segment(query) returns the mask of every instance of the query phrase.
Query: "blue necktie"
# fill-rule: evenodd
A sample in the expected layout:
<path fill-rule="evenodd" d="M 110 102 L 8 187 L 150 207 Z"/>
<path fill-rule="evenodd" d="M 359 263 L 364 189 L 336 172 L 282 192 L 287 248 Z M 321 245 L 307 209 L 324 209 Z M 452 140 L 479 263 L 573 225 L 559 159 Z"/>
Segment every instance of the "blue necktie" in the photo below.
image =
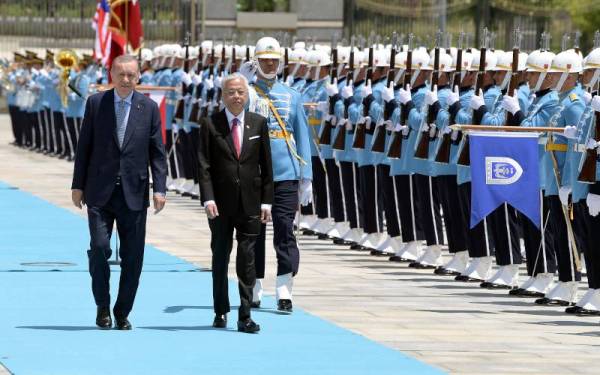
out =
<path fill-rule="evenodd" d="M 117 127 L 116 130 L 119 143 L 119 147 L 122 147 L 126 129 L 126 124 L 124 120 L 125 118 L 125 106 L 126 102 L 124 100 L 120 100 L 118 103 L 116 114 Z"/>

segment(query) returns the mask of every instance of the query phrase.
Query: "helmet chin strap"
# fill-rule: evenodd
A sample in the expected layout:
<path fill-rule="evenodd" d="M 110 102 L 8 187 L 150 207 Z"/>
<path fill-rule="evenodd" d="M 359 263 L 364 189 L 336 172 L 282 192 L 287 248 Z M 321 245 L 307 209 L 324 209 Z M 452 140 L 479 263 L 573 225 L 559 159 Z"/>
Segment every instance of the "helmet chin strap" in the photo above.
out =
<path fill-rule="evenodd" d="M 360 72 L 360 68 L 356 69 L 354 69 L 352 80 L 354 82 L 356 82 L 358 76 Z"/>
<path fill-rule="evenodd" d="M 596 68 L 588 86 L 589 87 L 593 89 L 596 85 L 598 81 L 600 78 L 600 68 L 597 69 Z"/>
<path fill-rule="evenodd" d="M 295 78 L 298 71 L 300 67 L 300 64 L 296 63 L 294 67 L 290 73 L 290 76 L 294 78 Z"/>
<path fill-rule="evenodd" d="M 410 83 L 411 87 L 414 87 L 414 84 L 421 71 L 420 69 L 416 69 L 414 73 L 411 78 L 411 82 Z"/>
<path fill-rule="evenodd" d="M 555 85 L 555 90 L 559 92 L 561 91 L 563 86 L 565 82 L 568 77 L 569 73 L 567 72 L 563 72 L 556 86 Z"/>
<path fill-rule="evenodd" d="M 203 66 L 206 65 L 208 58 L 209 57 L 208 54 L 203 54 L 202 60 L 202 64 Z"/>
<path fill-rule="evenodd" d="M 510 83 L 511 73 L 510 75 L 508 71 L 507 72 L 500 86 L 501 91 L 502 90 L 504 90 L 507 88 L 509 81 Z M 512 93 L 507 93 L 510 95 L 512 95 Z"/>
<path fill-rule="evenodd" d="M 268 74 L 263 71 L 257 59 L 257 69 L 261 76 L 263 77 L 267 80 L 274 80 L 277 76 L 277 72 L 279 68 L 279 64 L 278 67 L 278 69 L 273 73 L 268 73 Z"/>
<path fill-rule="evenodd" d="M 321 67 L 316 65 L 315 70 L 313 74 L 313 80 L 315 81 L 319 80 L 320 71 Z"/>
<path fill-rule="evenodd" d="M 545 72 L 541 72 L 537 82 L 533 90 L 534 93 L 540 90 L 541 87 L 544 80 L 545 80 L 547 73 Z"/>
<path fill-rule="evenodd" d="M 338 63 L 337 71 L 337 75 L 338 77 L 341 76 L 341 73 L 345 65 L 344 63 L 340 63 L 339 65 Z"/>
<path fill-rule="evenodd" d="M 394 85 L 397 85 L 398 81 L 400 80 L 402 76 L 405 71 L 404 69 L 399 69 L 396 73 L 394 77 Z"/>

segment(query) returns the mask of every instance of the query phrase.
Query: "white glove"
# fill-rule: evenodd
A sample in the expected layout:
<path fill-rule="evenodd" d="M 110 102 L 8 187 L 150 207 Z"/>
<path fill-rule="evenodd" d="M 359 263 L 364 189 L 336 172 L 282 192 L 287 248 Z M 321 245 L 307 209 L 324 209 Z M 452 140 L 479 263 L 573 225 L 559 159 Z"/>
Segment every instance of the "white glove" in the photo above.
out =
<path fill-rule="evenodd" d="M 202 76 L 203 75 L 199 74 L 200 75 L 194 74 L 192 78 L 192 80 L 193 84 L 197 86 L 198 85 L 202 82 Z"/>
<path fill-rule="evenodd" d="M 331 124 L 331 125 L 335 126 L 337 122 L 337 117 L 334 115 L 325 114 L 324 117 L 325 121 L 329 121 Z"/>
<path fill-rule="evenodd" d="M 518 103 L 518 98 L 515 96 L 504 95 L 502 103 L 503 110 L 504 109 L 514 115 L 515 114 L 520 110 L 519 101 Z"/>
<path fill-rule="evenodd" d="M 399 99 L 400 103 L 404 105 L 410 101 L 412 100 L 412 98 L 410 90 L 410 84 L 409 86 L 408 84 L 406 89 L 402 88 L 399 91 Z"/>
<path fill-rule="evenodd" d="M 598 144 L 594 139 L 590 138 L 587 143 L 586 146 L 587 149 L 592 150 L 597 148 L 598 146 Z"/>
<path fill-rule="evenodd" d="M 394 99 L 394 92 L 393 87 L 386 87 L 382 92 L 382 96 L 383 100 L 387 103 Z"/>
<path fill-rule="evenodd" d="M 192 82 L 192 78 L 190 74 L 188 73 L 183 73 L 182 77 L 182 81 L 186 86 L 191 84 Z"/>
<path fill-rule="evenodd" d="M 311 203 L 313 199 L 312 184 L 312 180 L 303 179 L 300 181 L 299 192 L 299 199 L 301 206 L 305 206 Z"/>
<path fill-rule="evenodd" d="M 291 87 L 294 81 L 294 77 L 293 77 L 290 75 L 288 76 L 286 81 L 284 81 L 284 83 L 286 86 Z"/>
<path fill-rule="evenodd" d="M 249 82 L 253 82 L 252 81 L 256 73 L 257 69 L 258 66 L 256 61 L 254 60 L 249 60 L 251 61 L 244 62 L 240 68 L 239 72 L 246 77 Z"/>
<path fill-rule="evenodd" d="M 452 132 L 453 131 L 451 127 L 449 126 L 447 126 L 443 128 L 440 133 L 442 133 L 442 135 L 448 134 Z"/>
<path fill-rule="evenodd" d="M 576 139 L 577 137 L 577 127 L 575 126 L 566 126 L 563 131 L 563 136 L 569 139 Z"/>
<path fill-rule="evenodd" d="M 396 125 L 394 129 L 395 132 L 398 132 L 403 131 L 408 128 L 406 125 L 400 125 L 399 123 L 397 124 Z"/>
<path fill-rule="evenodd" d="M 428 125 L 425 121 L 423 122 L 422 123 L 420 127 L 420 132 L 428 132 L 430 130 L 429 123 Z"/>
<path fill-rule="evenodd" d="M 204 80 L 204 85 L 206 89 L 206 90 L 210 90 L 210 89 L 214 88 L 214 83 L 212 75 L 210 76 Z"/>
<path fill-rule="evenodd" d="M 559 188 L 559 198 L 563 206 L 567 206 L 568 205 L 569 197 L 570 193 L 571 195 L 571 187 L 569 186 L 564 186 Z"/>
<path fill-rule="evenodd" d="M 337 78 L 335 78 L 333 84 L 328 82 L 325 87 L 327 94 L 330 97 L 332 97 L 338 94 L 339 91 L 337 83 Z"/>
<path fill-rule="evenodd" d="M 382 122 L 382 125 L 385 125 L 386 130 L 388 130 L 390 131 L 394 129 L 394 127 L 391 121 L 392 120 L 387 120 Z"/>
<path fill-rule="evenodd" d="M 344 118 L 340 118 L 338 122 L 337 120 L 335 126 L 340 126 L 340 127 L 345 125 L 347 121 L 348 123 L 349 121 L 349 120 Z"/>
<path fill-rule="evenodd" d="M 341 94 L 344 99 L 346 99 L 353 96 L 353 89 L 352 85 L 347 85 L 342 88 L 342 92 Z"/>
<path fill-rule="evenodd" d="M 457 130 L 452 130 L 451 139 L 452 141 L 456 141 L 458 139 L 459 131 Z"/>
<path fill-rule="evenodd" d="M 361 116 L 357 122 L 357 124 L 359 124 L 363 123 L 366 125 L 366 129 L 370 129 L 371 124 L 372 120 L 370 117 L 370 116 L 363 117 Z"/>
<path fill-rule="evenodd" d="M 318 111 L 323 113 L 327 113 L 329 109 L 329 103 L 326 101 L 322 101 L 318 102 L 316 107 L 314 108 Z"/>
<path fill-rule="evenodd" d="M 472 110 L 477 110 L 484 105 L 485 105 L 485 101 L 484 100 L 482 90 L 481 92 L 481 89 L 477 95 L 473 95 L 470 102 L 470 108 L 474 109 Z"/>
<path fill-rule="evenodd" d="M 214 80 L 214 85 L 215 87 L 220 89 L 222 86 L 223 77 L 222 75 L 218 75 Z"/>
<path fill-rule="evenodd" d="M 436 125 L 432 123 L 429 127 L 429 134 L 430 138 L 432 138 L 436 135 L 436 131 L 437 129 Z"/>
<path fill-rule="evenodd" d="M 586 201 L 588 208 L 589 214 L 594 217 L 598 215 L 600 212 L 600 195 L 589 193 L 587 196 Z"/>
<path fill-rule="evenodd" d="M 592 109 L 595 111 L 600 112 L 600 96 L 598 95 L 597 95 L 592 99 L 591 103 Z"/>
<path fill-rule="evenodd" d="M 372 92 L 371 81 L 369 80 L 366 85 L 363 86 L 362 91 L 362 97 L 365 98 L 372 94 Z"/>
<path fill-rule="evenodd" d="M 449 93 L 447 97 L 446 102 L 448 106 L 452 106 L 455 103 L 459 101 L 459 99 L 460 99 L 458 86 L 454 86 L 456 87 Z"/>
<path fill-rule="evenodd" d="M 425 93 L 425 97 L 424 101 L 426 105 L 430 106 L 436 102 L 438 101 L 437 89 L 437 85 L 434 85 L 434 89 L 432 90 L 430 90 Z"/>
<path fill-rule="evenodd" d="M 584 103 L 588 106 L 592 99 L 592 95 L 589 92 L 585 91 L 584 91 L 583 95 Z"/>

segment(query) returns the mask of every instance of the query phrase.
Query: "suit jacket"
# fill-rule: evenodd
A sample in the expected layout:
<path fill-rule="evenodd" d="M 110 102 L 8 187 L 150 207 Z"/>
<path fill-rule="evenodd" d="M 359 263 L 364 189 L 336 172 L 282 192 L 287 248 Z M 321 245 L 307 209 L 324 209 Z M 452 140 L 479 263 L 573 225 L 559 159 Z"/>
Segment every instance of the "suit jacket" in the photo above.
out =
<path fill-rule="evenodd" d="M 83 189 L 86 205 L 103 207 L 108 202 L 116 185 L 117 177 L 120 173 L 122 187 L 127 205 L 132 210 L 141 210 L 149 207 L 149 188 L 148 167 L 152 173 L 154 192 L 165 193 L 167 168 L 165 152 L 162 139 L 160 114 L 156 103 L 144 95 L 137 92 L 133 93 L 130 111 L 122 148 L 119 147 L 116 131 L 116 118 L 114 104 L 114 89 L 91 95 L 87 101 L 75 158 L 72 189 Z"/>
<path fill-rule="evenodd" d="M 205 119 L 201 125 L 199 153 L 200 173 L 200 189 L 202 202 L 214 200 L 218 208 L 220 215 L 236 215 L 241 212 L 247 215 L 251 216 L 260 214 L 260 204 L 272 204 L 273 198 L 273 176 L 271 160 L 270 143 L 266 118 L 254 113 L 246 111 L 244 117 L 243 139 L 239 160 L 236 154 L 226 114 L 223 110 Z"/>

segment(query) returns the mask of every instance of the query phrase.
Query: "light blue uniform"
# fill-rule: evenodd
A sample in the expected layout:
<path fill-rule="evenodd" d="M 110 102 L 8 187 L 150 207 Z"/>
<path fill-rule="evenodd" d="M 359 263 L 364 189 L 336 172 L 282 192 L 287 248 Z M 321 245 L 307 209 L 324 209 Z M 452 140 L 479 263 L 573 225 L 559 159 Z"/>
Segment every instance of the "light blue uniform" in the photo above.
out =
<path fill-rule="evenodd" d="M 572 188 L 572 202 L 576 203 L 586 198 L 589 191 L 589 184 L 579 182 L 578 180 L 581 164 L 584 160 L 587 152 L 583 150 L 576 149 L 576 147 L 581 147 L 584 149 L 589 139 L 593 139 L 596 130 L 592 127 L 594 116 L 594 112 L 590 104 L 585 109 L 577 125 L 577 139 L 570 139 L 568 142 L 568 149 L 564 166 L 562 173 L 561 186 Z M 597 168 L 597 178 L 600 173 L 600 169 Z"/>
<path fill-rule="evenodd" d="M 248 109 L 267 118 L 270 135 L 273 172 L 273 180 L 276 182 L 280 181 L 305 179 L 312 180 L 312 174 L 310 140 L 307 118 L 303 106 L 301 95 L 295 90 L 279 82 L 267 82 L 260 80 L 251 86 Z M 302 163 L 296 158 L 288 147 L 288 142 L 283 138 L 274 135 L 281 132 L 281 127 L 269 107 L 268 102 L 259 95 L 257 91 L 262 91 L 272 103 L 283 122 L 287 133 L 293 138 L 289 140 L 291 146 L 302 160 Z"/>
<path fill-rule="evenodd" d="M 67 117 L 83 118 L 85 110 L 85 106 L 87 94 L 89 89 L 90 82 L 89 77 L 85 72 L 77 72 L 71 71 L 71 79 L 74 85 L 83 96 L 83 98 L 78 95 L 69 89 L 68 102 L 67 108 L 65 113 Z"/>
<path fill-rule="evenodd" d="M 385 79 L 381 79 L 372 83 L 372 91 L 373 99 L 370 104 L 368 111 L 368 115 L 371 119 L 371 128 L 373 129 L 383 115 L 382 96 L 382 92 L 385 88 Z M 373 134 L 367 134 L 365 136 L 365 148 L 361 150 L 359 149 L 356 150 L 357 162 L 359 167 L 363 166 L 374 165 L 381 163 L 385 155 L 381 153 L 373 153 L 371 149 L 373 138 Z M 360 106 L 358 109 L 360 117 L 364 112 L 364 105 L 361 100 Z"/>
<path fill-rule="evenodd" d="M 313 108 L 304 108 L 308 119 L 309 131 L 309 135 L 311 138 L 310 148 L 311 146 L 311 156 L 315 157 L 319 156 L 323 159 L 333 159 L 333 151 L 330 145 L 319 145 L 319 138 L 322 125 L 323 113 Z M 309 102 L 316 103 L 325 101 L 328 102 L 329 98 L 325 89 L 325 86 L 329 79 L 328 77 L 323 79 L 314 81 L 305 88 L 301 96 L 303 103 L 307 103 Z"/>

